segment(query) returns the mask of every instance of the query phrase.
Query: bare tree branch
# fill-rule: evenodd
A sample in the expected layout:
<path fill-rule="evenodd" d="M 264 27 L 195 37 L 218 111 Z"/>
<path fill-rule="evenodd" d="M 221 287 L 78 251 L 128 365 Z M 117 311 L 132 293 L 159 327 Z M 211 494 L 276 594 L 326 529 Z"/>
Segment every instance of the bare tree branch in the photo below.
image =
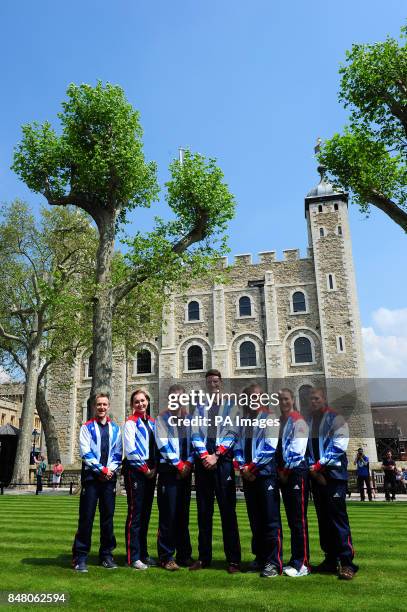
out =
<path fill-rule="evenodd" d="M 16 342 L 17 342 L 24 345 L 22 346 L 26 346 L 26 343 L 20 338 L 16 336 L 5 331 L 5 330 L 2 324 L 0 322 L 0 335 L 4 338 L 11 341 Z"/>

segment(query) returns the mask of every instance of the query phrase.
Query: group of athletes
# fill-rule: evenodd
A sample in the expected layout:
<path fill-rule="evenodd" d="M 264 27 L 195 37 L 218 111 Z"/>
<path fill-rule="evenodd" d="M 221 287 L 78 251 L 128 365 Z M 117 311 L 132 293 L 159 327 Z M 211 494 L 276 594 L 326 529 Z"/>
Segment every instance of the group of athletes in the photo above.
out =
<path fill-rule="evenodd" d="M 212 538 L 214 499 L 218 503 L 228 572 L 233 574 L 241 572 L 241 550 L 236 509 L 236 470 L 241 474 L 252 538 L 253 559 L 246 571 L 257 572 L 264 578 L 280 576 L 303 577 L 311 573 L 307 517 L 307 509 L 310 487 L 317 512 L 321 548 L 325 556 L 320 564 L 312 568 L 313 572 L 337 574 L 340 579 L 351 580 L 358 568 L 353 562 L 354 552 L 346 507 L 348 427 L 344 419 L 328 406 L 324 389 L 313 388 L 310 395 L 310 417 L 307 421 L 296 409 L 293 392 L 286 388 L 279 391 L 279 426 L 269 426 L 271 413 L 267 407 L 260 406 L 255 412 L 250 408 L 251 398 L 260 397 L 262 390 L 254 383 L 241 392 L 249 399 L 244 410 L 244 426 L 230 427 L 241 408 L 229 401 L 197 404 L 192 416 L 203 417 L 192 427 L 189 413 L 181 402 L 163 410 L 155 420 L 149 414 L 149 396 L 140 388 L 131 394 L 132 415 L 126 421 L 122 434 L 118 425 L 109 418 L 109 397 L 103 393 L 94 397 L 94 417 L 82 426 L 80 432 L 80 450 L 83 463 L 78 528 L 73 545 L 73 567 L 78 572 L 86 572 L 94 518 L 98 502 L 100 514 L 100 564 L 107 569 L 117 569 L 112 553 L 116 546 L 113 525 L 117 474 L 121 467 L 125 483 L 128 505 L 125 535 L 127 565 L 136 570 L 146 570 L 155 564 L 171 572 L 187 566 L 192 572 L 209 567 L 212 560 Z M 198 558 L 193 560 L 189 526 L 189 513 L 194 469 L 198 524 Z M 158 562 L 148 552 L 147 537 L 156 484 L 159 521 L 157 540 Z M 291 554 L 287 562 L 283 562 L 283 539 L 280 509 L 280 491 L 283 500 L 291 535 Z M 205 375 L 207 390 L 212 397 L 219 397 L 222 381 L 220 371 L 211 369 Z M 173 384 L 168 393 L 173 402 L 185 392 L 182 386 Z"/>

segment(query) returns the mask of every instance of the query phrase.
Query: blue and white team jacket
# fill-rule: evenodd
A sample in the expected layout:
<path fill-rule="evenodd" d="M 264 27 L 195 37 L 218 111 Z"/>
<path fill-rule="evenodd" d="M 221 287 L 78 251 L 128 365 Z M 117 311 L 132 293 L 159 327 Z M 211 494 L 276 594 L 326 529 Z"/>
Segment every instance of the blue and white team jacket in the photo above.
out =
<path fill-rule="evenodd" d="M 216 444 L 216 450 L 220 455 L 225 455 L 233 449 L 238 437 L 238 428 L 237 423 L 238 409 L 232 402 L 227 402 L 219 407 L 218 416 L 222 418 L 222 422 L 218 423 L 217 427 Z M 201 459 L 208 455 L 206 446 L 208 427 L 202 419 L 208 418 L 208 405 L 198 405 L 194 412 L 193 417 L 199 417 L 199 424 L 192 426 L 192 444 L 195 452 Z"/>
<path fill-rule="evenodd" d="M 80 452 L 84 465 L 85 474 L 92 472 L 96 474 L 106 473 L 108 468 L 115 473 L 120 466 L 122 461 L 122 440 L 119 426 L 108 418 L 109 440 L 109 454 L 106 468 L 100 463 L 101 451 L 101 442 L 100 431 L 97 423 L 97 419 L 93 418 L 82 425 L 80 431 Z"/>
<path fill-rule="evenodd" d="M 235 461 L 241 469 L 246 466 L 253 473 L 259 476 L 271 475 L 276 473 L 276 453 L 278 442 L 278 437 L 279 429 L 278 424 L 272 427 L 268 426 L 263 426 L 268 419 L 274 418 L 269 412 L 263 411 L 246 418 L 250 418 L 254 421 L 258 421 L 257 425 L 241 427 L 239 438 L 234 450 L 234 455 Z M 247 459 L 245 456 L 246 440 L 249 435 L 252 439 L 251 450 L 251 461 L 247 463 Z"/>
<path fill-rule="evenodd" d="M 187 413 L 178 415 L 175 411 L 169 410 L 165 410 L 157 417 L 155 433 L 157 446 L 160 453 L 160 464 L 166 463 L 181 471 L 186 463 L 192 465 L 194 461 L 194 455 L 191 442 L 191 427 L 185 427 L 188 453 L 187 459 L 184 462 L 180 457 L 180 440 L 178 434 L 178 425 L 173 423 L 179 418 L 190 418 Z"/>
<path fill-rule="evenodd" d="M 149 440 L 149 430 L 155 435 L 155 420 L 149 416 L 145 424 L 141 416 L 137 415 L 132 415 L 126 420 L 123 431 L 124 445 L 124 453 L 129 465 L 142 472 L 147 472 L 149 468 L 147 461 L 154 462 L 155 457 L 150 457 Z"/>
<path fill-rule="evenodd" d="M 282 468 L 286 473 L 295 468 L 307 468 L 306 455 L 309 431 L 308 425 L 300 413 L 296 411 L 291 411 L 283 427 L 281 436 L 282 448 Z"/>
<path fill-rule="evenodd" d="M 308 448 L 307 457 L 309 466 L 313 465 L 315 470 L 327 474 L 334 479 L 347 480 L 347 459 L 346 452 L 349 441 L 349 430 L 348 425 L 343 417 L 327 406 L 322 411 L 323 415 L 319 429 L 319 449 L 320 457 L 318 462 L 315 461 L 312 445 L 312 431 L 313 421 L 312 416 L 308 421 L 310 435 L 308 443 Z"/>

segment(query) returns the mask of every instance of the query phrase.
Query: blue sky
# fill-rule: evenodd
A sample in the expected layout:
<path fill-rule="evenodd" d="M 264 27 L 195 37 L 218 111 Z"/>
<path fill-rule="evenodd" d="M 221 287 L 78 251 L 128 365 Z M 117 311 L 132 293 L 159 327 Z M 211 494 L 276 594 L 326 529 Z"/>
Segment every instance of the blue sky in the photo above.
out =
<path fill-rule="evenodd" d="M 18 196 L 37 206 L 41 198 L 29 192 L 9 169 L 13 147 L 21 136 L 20 124 L 34 120 L 55 122 L 68 83 L 95 83 L 97 79 L 122 85 L 131 103 L 142 113 L 146 157 L 158 161 L 161 183 L 165 181 L 169 163 L 181 145 L 217 158 L 238 204 L 236 219 L 232 222 L 230 244 L 233 253 L 257 252 L 297 247 L 305 254 L 306 236 L 303 202 L 305 194 L 318 181 L 313 149 L 317 136 L 328 137 L 343 127 L 347 115 L 337 101 L 338 67 L 352 43 L 382 41 L 387 34 L 397 36 L 406 16 L 404 0 L 345 0 L 341 2 L 264 0 L 114 0 L 56 2 L 49 0 L 11 2 L 6 0 L 0 4 L 2 79 L 0 149 L 0 199 L 7 202 Z M 372 211 L 369 219 L 364 218 L 354 206 L 349 207 L 361 313 L 369 362 L 376 350 L 380 353 L 369 372 L 379 372 L 388 358 L 407 356 L 407 285 L 405 281 L 407 239 L 401 229 L 379 212 Z M 140 211 L 132 216 L 136 227 L 149 227 L 153 211 Z M 401 375 L 405 360 L 384 373 Z M 155 212 L 163 215 L 165 208 L 161 203 Z"/>

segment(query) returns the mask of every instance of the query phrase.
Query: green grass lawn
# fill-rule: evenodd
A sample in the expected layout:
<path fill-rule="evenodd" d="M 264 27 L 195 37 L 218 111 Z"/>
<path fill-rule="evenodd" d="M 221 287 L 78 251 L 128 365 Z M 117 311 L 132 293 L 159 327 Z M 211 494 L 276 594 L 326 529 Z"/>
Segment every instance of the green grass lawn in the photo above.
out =
<path fill-rule="evenodd" d="M 348 505 L 357 562 L 361 568 L 353 582 L 341 582 L 334 576 L 313 575 L 297 579 L 282 577 L 262 580 L 255 574 L 229 576 L 226 572 L 218 513 L 215 518 L 214 533 L 214 561 L 211 569 L 192 573 L 185 569 L 172 574 L 156 567 L 140 573 L 125 567 L 124 528 L 127 501 L 121 495 L 118 499 L 114 525 L 118 542 L 115 558 L 121 567 L 113 572 L 97 566 L 98 526 L 95 519 L 93 554 L 89 557 L 89 574 L 75 574 L 71 568 L 71 547 L 77 521 L 79 497 L 0 496 L 1 561 L 0 582 L 2 591 L 51 593 L 66 592 L 70 597 L 70 603 L 60 609 L 131 611 L 168 610 L 172 612 L 188 611 L 287 610 L 407 610 L 406 569 L 407 545 L 407 503 L 352 503 Z M 244 502 L 238 502 L 238 512 L 244 562 L 250 561 L 250 535 Z M 311 562 L 317 564 L 322 558 L 318 544 L 315 510 L 311 504 L 309 511 L 311 546 Z M 157 511 L 155 507 L 150 528 L 150 554 L 156 554 Z M 193 499 L 191 513 L 192 538 L 195 552 L 196 540 L 196 507 Z M 284 519 L 285 539 L 284 549 L 288 558 L 289 532 Z M 18 609 L 31 609 L 35 607 L 18 605 Z"/>

